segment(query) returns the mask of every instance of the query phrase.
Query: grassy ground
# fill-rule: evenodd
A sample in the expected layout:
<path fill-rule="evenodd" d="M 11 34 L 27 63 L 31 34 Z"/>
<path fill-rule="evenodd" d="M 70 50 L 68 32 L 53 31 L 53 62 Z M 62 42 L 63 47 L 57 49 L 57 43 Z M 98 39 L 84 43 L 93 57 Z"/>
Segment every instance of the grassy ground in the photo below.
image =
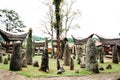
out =
<path fill-rule="evenodd" d="M 34 67 L 31 65 L 27 66 L 27 68 L 22 68 L 22 71 L 16 71 L 16 73 L 23 75 L 27 77 L 44 77 L 59 76 L 80 76 L 94 74 L 84 69 L 80 68 L 81 67 L 77 64 L 77 60 L 74 60 L 74 65 L 75 65 L 74 69 L 78 69 L 79 71 L 79 73 L 75 73 L 75 71 L 74 70 L 70 70 L 69 67 L 70 66 L 64 66 L 65 70 L 65 72 L 63 74 L 57 75 L 56 60 L 57 59 L 49 59 L 49 73 L 47 73 L 40 71 L 39 70 L 40 67 Z M 108 61 L 109 62 L 107 62 L 100 64 L 99 65 L 99 66 L 103 66 L 105 68 L 107 64 L 111 64 L 112 65 L 112 69 L 107 70 L 106 68 L 104 71 L 100 71 L 100 74 L 104 73 L 113 72 L 119 72 L 120 70 L 120 64 L 114 64 Z M 0 63 L 0 69 L 9 70 L 9 64 L 6 65 L 2 63 Z M 34 58 L 33 56 L 33 61 L 36 60 L 38 60 L 40 65 L 41 63 L 41 57 L 39 56 L 35 56 Z M 60 63 L 63 64 L 63 60 L 60 60 Z M 4 57 L 6 57 L 5 55 Z"/>

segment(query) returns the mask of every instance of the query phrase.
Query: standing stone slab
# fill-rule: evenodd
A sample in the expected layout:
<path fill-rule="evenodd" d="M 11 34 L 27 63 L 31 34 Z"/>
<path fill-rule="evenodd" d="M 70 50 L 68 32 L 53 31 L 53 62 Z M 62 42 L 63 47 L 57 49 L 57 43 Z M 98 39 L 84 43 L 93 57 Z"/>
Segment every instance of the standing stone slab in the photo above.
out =
<path fill-rule="evenodd" d="M 100 46 L 98 51 L 99 55 L 100 63 L 104 63 L 104 55 L 103 48 L 104 47 Z"/>
<path fill-rule="evenodd" d="M 58 58 L 57 59 L 57 70 L 60 70 L 61 66 L 60 68 L 60 62 Z"/>
<path fill-rule="evenodd" d="M 3 54 L 1 52 L 0 55 L 0 63 L 2 63 L 3 59 L 2 58 Z"/>
<path fill-rule="evenodd" d="M 70 60 L 70 56 L 68 43 L 66 43 L 65 46 L 64 55 L 63 53 L 64 57 L 64 64 L 65 66 L 69 66 Z"/>
<path fill-rule="evenodd" d="M 45 71 L 43 72 L 47 72 L 49 69 L 49 65 L 48 52 L 48 42 L 46 37 L 45 42 L 45 47 L 44 51 L 42 55 L 42 60 L 40 70 Z"/>
<path fill-rule="evenodd" d="M 113 44 L 112 51 L 112 62 L 118 64 L 119 63 L 118 58 L 117 47 L 116 43 L 114 46 Z"/>
<path fill-rule="evenodd" d="M 26 49 L 26 53 L 27 57 L 26 55 L 27 63 L 28 65 L 32 65 L 32 56 L 33 58 L 32 51 L 32 29 L 30 29 L 28 35 L 27 44 Z"/>
<path fill-rule="evenodd" d="M 22 60 L 21 51 L 21 44 L 22 43 L 18 42 L 14 44 L 13 48 L 13 52 L 11 57 L 10 66 L 10 70 L 13 71 L 20 71 L 22 69 L 21 58 Z"/>
<path fill-rule="evenodd" d="M 70 60 L 70 70 L 74 70 L 74 62 L 72 58 Z"/>
<path fill-rule="evenodd" d="M 86 69 L 93 72 L 94 73 L 99 73 L 98 64 L 96 57 L 96 49 L 94 41 L 91 39 L 93 38 L 89 38 L 87 42 L 86 51 L 86 57 L 85 55 L 86 58 L 85 63 Z"/>

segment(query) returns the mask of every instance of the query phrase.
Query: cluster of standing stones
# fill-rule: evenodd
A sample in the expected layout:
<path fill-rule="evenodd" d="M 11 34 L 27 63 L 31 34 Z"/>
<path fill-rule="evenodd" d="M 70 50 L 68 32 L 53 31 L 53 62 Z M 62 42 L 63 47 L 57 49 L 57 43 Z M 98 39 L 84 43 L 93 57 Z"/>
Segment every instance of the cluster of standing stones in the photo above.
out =
<path fill-rule="evenodd" d="M 1 64 L 2 60 L 4 64 L 8 64 L 9 59 L 10 61 L 10 65 L 9 69 L 12 71 L 18 71 L 22 70 L 22 67 L 27 67 L 27 65 L 33 65 L 35 67 L 39 67 L 39 63 L 38 61 L 34 61 L 32 64 L 32 55 L 33 57 L 32 50 L 32 31 L 30 28 L 28 35 L 27 46 L 26 51 L 22 51 L 21 44 L 21 42 L 19 41 L 15 42 L 13 48 L 13 52 L 11 56 L 9 54 L 7 59 L 6 57 L 4 60 L 4 62 L 2 59 L 2 54 L 0 54 L 0 62 Z M 79 65 L 80 65 L 80 68 L 85 68 L 89 71 L 93 72 L 94 73 L 99 73 L 99 70 L 104 70 L 104 68 L 100 66 L 99 68 L 97 57 L 96 47 L 94 42 L 92 38 L 89 38 L 86 45 L 86 52 L 84 62 L 84 64 L 81 59 L 83 51 L 82 52 L 82 48 L 80 48 L 80 49 L 77 60 Z M 79 73 L 79 70 L 75 69 L 77 70 L 74 69 L 74 61 L 75 57 L 71 55 L 72 53 L 72 52 L 69 48 L 68 42 L 65 42 L 63 56 L 63 60 L 64 64 L 61 65 L 61 64 L 58 58 L 56 58 L 57 62 L 57 74 L 60 74 L 64 72 L 65 70 L 63 66 L 63 65 L 66 66 L 70 66 L 70 70 L 76 70 L 75 71 L 75 73 Z M 48 42 L 46 37 L 45 42 L 45 44 L 44 51 L 42 55 L 41 61 L 41 65 L 39 69 L 39 71 L 49 72 L 49 64 L 48 47 Z M 104 63 L 102 48 L 100 46 L 99 50 L 99 54 L 100 60 L 98 60 L 102 63 Z M 106 69 L 112 69 L 112 65 L 108 64 L 106 67 Z"/>

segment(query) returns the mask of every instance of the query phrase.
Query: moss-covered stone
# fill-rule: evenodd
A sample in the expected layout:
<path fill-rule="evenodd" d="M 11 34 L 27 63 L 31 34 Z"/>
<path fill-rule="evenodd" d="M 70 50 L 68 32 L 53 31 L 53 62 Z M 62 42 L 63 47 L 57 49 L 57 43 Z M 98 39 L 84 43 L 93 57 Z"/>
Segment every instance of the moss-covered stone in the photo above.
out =
<path fill-rule="evenodd" d="M 43 48 L 45 48 L 43 54 L 42 55 L 42 59 L 41 66 L 39 70 L 41 70 L 45 72 L 48 72 L 49 68 L 49 64 L 48 51 L 48 42 L 46 37 L 45 43 L 45 47 Z"/>
<path fill-rule="evenodd" d="M 10 66 L 10 70 L 14 71 L 18 71 L 22 70 L 22 62 L 21 64 L 22 60 L 21 49 L 21 43 L 19 42 L 20 43 L 15 43 L 13 47 L 13 52 L 11 57 Z"/>
<path fill-rule="evenodd" d="M 66 43 L 65 46 L 64 55 L 63 53 L 64 57 L 64 64 L 65 66 L 69 66 L 70 64 L 70 56 L 68 43 Z"/>
<path fill-rule="evenodd" d="M 26 55 L 27 63 L 28 65 L 32 65 L 32 55 L 33 57 L 32 52 L 32 29 L 30 29 L 28 35 L 27 44 L 26 48 L 26 52 L 27 56 Z"/>
<path fill-rule="evenodd" d="M 86 49 L 86 56 L 84 57 L 86 57 L 85 61 L 86 69 L 93 72 L 94 73 L 99 73 L 98 64 L 96 57 L 96 49 L 94 41 L 93 42 L 92 38 L 89 38 L 87 42 Z"/>

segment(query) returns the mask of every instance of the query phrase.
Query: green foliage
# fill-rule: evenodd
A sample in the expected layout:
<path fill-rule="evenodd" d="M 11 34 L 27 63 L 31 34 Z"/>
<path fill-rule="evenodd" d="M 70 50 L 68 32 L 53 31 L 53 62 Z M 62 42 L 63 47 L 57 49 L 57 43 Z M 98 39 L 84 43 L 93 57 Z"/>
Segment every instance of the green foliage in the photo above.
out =
<path fill-rule="evenodd" d="M 69 43 L 73 43 L 73 38 L 68 38 Z"/>
<path fill-rule="evenodd" d="M 26 27 L 23 23 L 19 18 L 18 12 L 17 14 L 14 10 L 2 9 L 0 9 L 0 23 L 5 25 L 3 26 L 5 27 L 7 31 L 14 32 L 22 32 L 24 31 L 20 28 L 22 28 Z M 15 29 L 15 30 L 14 31 L 14 29 Z"/>

